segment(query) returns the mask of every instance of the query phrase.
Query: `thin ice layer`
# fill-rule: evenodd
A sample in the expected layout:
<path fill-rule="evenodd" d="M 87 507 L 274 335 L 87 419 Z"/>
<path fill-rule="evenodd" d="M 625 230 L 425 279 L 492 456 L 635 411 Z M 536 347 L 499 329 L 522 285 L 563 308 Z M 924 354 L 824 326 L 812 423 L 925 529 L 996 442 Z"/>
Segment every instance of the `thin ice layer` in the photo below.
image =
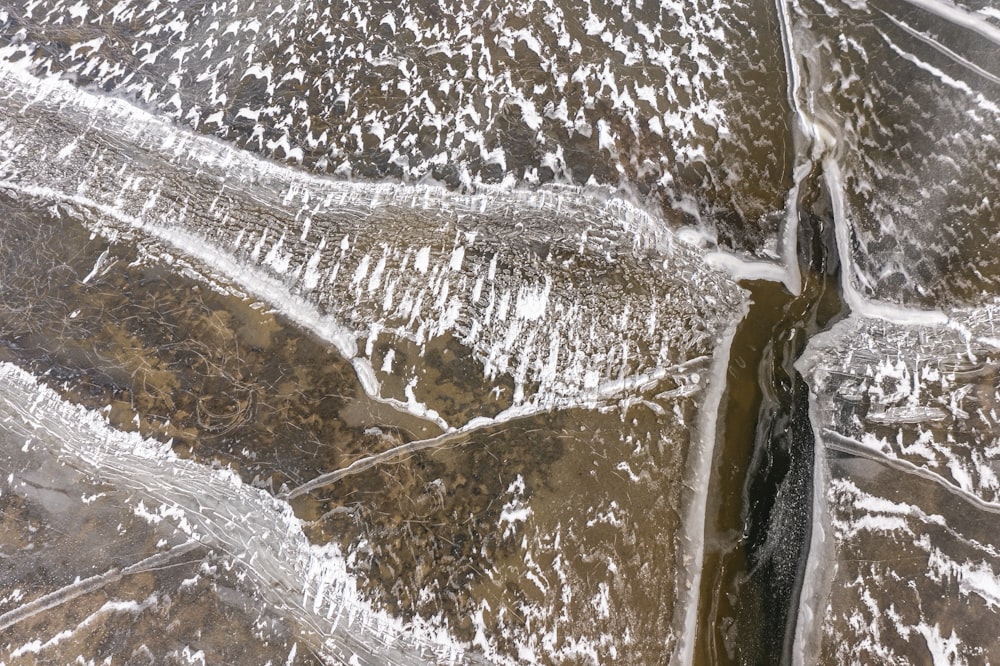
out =
<path fill-rule="evenodd" d="M 358 590 L 376 606 L 401 617 L 433 618 L 496 660 L 552 662 L 591 658 L 600 663 L 645 664 L 662 660 L 695 632 L 680 627 L 696 590 L 703 509 L 694 500 L 681 517 L 687 488 L 703 492 L 711 435 L 726 359 L 691 363 L 684 374 L 603 410 L 560 410 L 439 437 L 432 448 L 396 455 L 389 463 L 361 470 L 349 461 L 406 439 L 387 409 L 371 410 L 354 377 L 316 340 L 273 314 L 250 315 L 243 299 L 216 294 L 154 260 L 138 263 L 131 244 L 90 238 L 71 216 L 54 216 L 26 201 L 5 203 L 3 318 L 0 352 L 44 377 L 63 395 L 101 409 L 117 427 L 178 437 L 174 447 L 203 462 L 230 464 L 254 487 L 278 487 L 273 476 L 298 482 L 321 475 L 317 483 L 294 489 L 292 503 L 310 538 L 339 544 Z M 13 585 L 43 591 L 30 583 L 34 569 L 62 570 L 58 546 L 41 551 L 13 574 Z M 68 611 L 89 598 L 35 615 L 37 621 L 57 631 L 74 626 Z M 86 515 L 106 526 L 121 562 L 143 561 L 114 540 L 118 515 L 92 512 Z M 112 568 L 105 556 L 69 546 L 81 559 L 67 574 Z M 214 633 L 193 644 L 211 661 L 230 643 Z M 246 408 L 228 408 L 244 395 L 253 397 Z M 45 637 L 46 632 L 19 627 L 20 635 Z M 265 653 L 249 640 L 247 650 L 264 661 Z M 360 418 L 365 429 L 344 427 Z M 345 397 L 339 404 L 328 399 L 331 392 Z"/>
<path fill-rule="evenodd" d="M 23 451 L 7 455 L 8 460 L 28 458 L 11 470 L 4 493 L 15 493 L 52 511 L 98 521 L 125 508 L 158 527 L 161 544 L 147 552 L 134 542 L 129 520 L 122 521 L 119 535 L 108 546 L 122 554 L 140 548 L 133 560 L 165 550 L 165 546 L 193 542 L 222 559 L 216 566 L 238 569 L 243 594 L 252 594 L 265 613 L 285 618 L 303 646 L 329 658 L 368 664 L 424 663 L 429 660 L 464 663 L 474 657 L 439 628 L 403 623 L 375 610 L 360 599 L 338 548 L 311 546 L 289 507 L 258 490 L 246 486 L 229 470 L 217 470 L 175 457 L 164 445 L 110 429 L 99 414 L 65 402 L 26 373 L 6 363 L 0 366 L 0 425 L 4 432 L 5 447 L 20 442 Z M 44 611 L 51 616 L 51 607 L 37 613 L 17 614 L 17 603 L 34 601 L 12 592 L 4 596 L 1 620 L 5 628 L 2 649 L 30 653 L 49 643 L 31 622 L 25 634 L 19 624 Z M 90 482 L 104 492 L 81 496 L 75 492 Z M 84 557 L 86 549 L 77 548 L 80 565 L 98 566 L 94 560 Z M 67 565 L 43 558 L 43 567 L 54 572 Z M 116 565 L 119 577 L 143 572 Z M 84 474 L 82 482 L 74 472 L 59 470 L 64 464 Z M 27 594 L 35 596 L 35 585 L 23 588 Z M 36 470 L 38 466 L 51 468 L 48 472 Z"/>
<path fill-rule="evenodd" d="M 995 301 L 979 309 L 953 312 L 949 326 L 907 326 L 853 317 L 814 340 L 799 367 L 815 392 L 811 413 L 817 438 L 817 508 L 807 586 L 800 614 L 798 653 L 806 664 L 817 658 L 827 663 L 863 662 L 896 663 L 980 663 L 998 660 L 995 630 L 1000 603 L 1000 544 L 995 527 L 1000 511 L 1000 342 L 995 335 L 1000 308 Z"/>
<path fill-rule="evenodd" d="M 471 441 L 457 452 L 443 446 L 438 460 L 412 456 L 426 492 L 413 503 L 420 512 L 394 530 L 384 514 L 365 524 L 371 531 L 350 546 L 351 566 L 365 574 L 408 613 L 437 612 L 446 593 L 479 603 L 472 640 L 489 657 L 548 660 L 589 658 L 645 664 L 678 652 L 694 633 L 683 625 L 695 607 L 708 462 L 728 342 L 719 338 L 743 312 L 741 291 L 702 265 L 700 252 L 683 244 L 651 218 L 621 202 L 570 189 L 457 195 L 434 188 L 352 185 L 313 178 L 248 156 L 214 141 L 184 133 L 118 102 L 13 69 L 7 71 L 5 188 L 30 206 L 48 202 L 110 236 L 134 236 L 156 260 L 255 295 L 336 344 L 355 364 L 369 388 L 423 414 L 460 425 L 482 416 L 504 416 L 510 428 L 461 432 Z M 485 495 L 482 514 L 500 513 L 493 525 L 480 526 L 476 514 L 456 513 L 468 495 L 482 496 L 484 457 L 503 474 L 504 496 Z M 557 461 L 516 483 L 517 446 L 536 449 Z M 352 494 L 324 483 L 310 490 L 338 516 Z M 552 426 L 541 410 L 583 406 L 608 408 L 605 413 L 559 411 L 560 427 L 544 437 L 533 433 Z M 412 536 L 439 499 L 441 515 L 424 543 Z M 99 282 L 109 260 L 103 253 L 79 280 Z M 406 317 L 386 301 L 409 303 Z M 467 558 L 467 543 L 487 547 Z M 444 589 L 431 585 L 437 577 L 451 585 Z M 559 488 L 574 488 L 572 503 Z M 498 541 L 504 557 L 493 558 Z"/>
<path fill-rule="evenodd" d="M 916 307 L 975 306 L 1000 285 L 1000 255 L 995 251 L 1000 235 L 1000 202 L 994 194 L 1000 189 L 996 166 L 1000 158 L 1000 26 L 994 13 L 978 11 L 980 3 L 953 3 L 940 0 L 833 2 L 794 0 L 790 4 L 794 37 L 792 48 L 805 82 L 800 96 L 814 129 L 818 151 L 824 154 L 823 176 L 837 221 L 840 250 L 851 262 L 844 289 L 872 299 Z"/>
<path fill-rule="evenodd" d="M 469 1 L 344 3 L 225 0 L 195 4 L 42 0 L 0 12 L 0 44 L 13 44 L 37 72 L 57 72 L 82 84 L 124 94 L 202 132 L 227 138 L 240 147 L 342 176 L 387 177 L 412 182 L 428 176 L 463 189 L 478 183 L 599 183 L 654 193 L 655 203 L 675 216 L 713 214 L 723 244 L 762 253 L 773 245 L 777 211 L 782 210 L 789 165 L 782 136 L 787 113 L 781 51 L 772 4 L 704 1 L 626 4 L 568 0 L 495 4 Z"/>
<path fill-rule="evenodd" d="M 0 166 L 0 184 L 12 191 L 71 208 L 105 235 L 133 234 L 161 257 L 189 261 L 273 305 L 332 342 L 355 364 L 366 389 L 443 425 L 462 425 L 473 419 L 577 405 L 593 405 L 685 372 L 684 363 L 712 355 L 719 329 L 738 309 L 741 298 L 733 283 L 703 266 L 699 251 L 681 243 L 661 223 L 626 203 L 570 189 L 460 195 L 437 188 L 350 184 L 316 178 L 260 160 L 212 140 L 182 132 L 123 103 L 86 93 L 55 79 L 40 80 L 13 65 L 3 67 L 6 113 L 0 136 L 7 158 Z M 440 396 L 441 379 L 426 358 L 467 357 L 464 348 L 473 353 L 462 376 L 483 377 L 496 388 L 488 394 L 469 389 L 468 402 Z"/>

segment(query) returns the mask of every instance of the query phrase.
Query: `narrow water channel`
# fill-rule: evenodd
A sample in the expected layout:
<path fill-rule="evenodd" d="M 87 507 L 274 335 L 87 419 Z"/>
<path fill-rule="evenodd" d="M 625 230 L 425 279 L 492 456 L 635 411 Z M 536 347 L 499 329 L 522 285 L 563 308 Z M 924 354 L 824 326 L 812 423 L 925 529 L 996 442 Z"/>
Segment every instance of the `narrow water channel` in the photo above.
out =
<path fill-rule="evenodd" d="M 813 470 L 813 436 L 808 414 L 808 387 L 793 366 L 811 337 L 848 313 L 839 293 L 839 265 L 830 218 L 806 212 L 800 222 L 798 244 L 803 283 L 801 295 L 793 296 L 777 282 L 749 281 L 743 284 L 751 293 L 751 306 L 734 339 L 720 419 L 706 522 L 705 574 L 702 583 L 697 664 L 765 664 L 790 663 L 798 600 L 809 542 Z"/>

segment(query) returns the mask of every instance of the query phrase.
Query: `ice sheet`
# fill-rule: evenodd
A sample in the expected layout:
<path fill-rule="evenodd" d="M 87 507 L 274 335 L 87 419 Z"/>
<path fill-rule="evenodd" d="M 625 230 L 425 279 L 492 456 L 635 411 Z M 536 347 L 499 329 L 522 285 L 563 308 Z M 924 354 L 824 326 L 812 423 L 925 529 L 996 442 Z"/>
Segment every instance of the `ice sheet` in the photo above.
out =
<path fill-rule="evenodd" d="M 880 316 L 872 302 L 926 309 L 977 304 L 997 290 L 1000 267 L 995 247 L 999 237 L 996 164 L 1000 156 L 1000 62 L 997 58 L 995 25 L 974 11 L 974 3 L 923 1 L 900 4 L 876 1 L 827 3 L 796 0 L 787 4 L 794 15 L 792 49 L 803 86 L 799 96 L 815 138 L 815 149 L 824 156 L 823 177 L 837 223 L 842 258 L 851 260 L 844 277 L 846 296 L 853 297 L 852 308 Z M 893 320 L 908 313 L 897 310 L 886 313 Z"/>
<path fill-rule="evenodd" d="M 42 659 L 74 660 L 74 648 L 86 660 L 99 655 L 104 648 L 86 643 L 64 642 L 73 625 L 60 626 L 56 607 L 73 616 L 74 607 L 62 608 L 81 595 L 169 563 L 147 560 L 175 546 L 177 560 L 197 546 L 194 572 L 203 561 L 209 583 L 216 569 L 235 570 L 234 580 L 218 581 L 219 586 L 234 585 L 259 618 L 275 617 L 284 623 L 286 649 L 297 643 L 327 659 L 376 664 L 394 663 L 459 662 L 475 659 L 442 628 L 405 623 L 381 613 L 360 599 L 338 548 L 310 545 L 288 505 L 243 484 L 235 474 L 177 458 L 166 445 L 109 428 L 100 414 L 66 402 L 22 370 L 0 363 L 0 423 L 3 429 L 6 475 L 1 498 L 33 517 L 42 534 L 21 528 L 5 531 L 5 558 L 29 557 L 35 568 L 34 575 L 5 577 L 0 648 L 8 659 L 32 652 Z M 40 571 L 51 571 L 52 584 L 75 573 L 78 579 L 57 590 L 62 596 L 27 612 L 20 610 L 48 591 Z M 140 618 L 140 622 L 157 622 L 155 607 L 177 594 L 182 605 L 186 596 L 171 588 L 169 581 L 148 598 L 153 611 Z M 208 649 L 216 654 L 246 654 L 245 647 L 214 635 L 203 637 Z M 196 644 L 178 646 L 197 652 L 198 633 L 182 622 L 168 637 Z M 143 640 L 152 641 L 153 628 L 130 633 L 138 652 Z M 95 578 L 85 577 L 110 555 L 111 569 Z M 246 628 L 237 621 L 231 640 L 240 640 Z M 119 659 L 125 646 L 110 646 L 109 655 Z M 259 639 L 267 641 L 266 621 L 258 627 Z M 79 526 L 92 525 L 97 534 L 79 533 Z M 121 612 L 121 607 L 107 607 L 98 613 Z M 167 651 L 150 656 L 155 660 L 169 657 Z M 147 609 L 137 606 L 128 611 L 141 614 Z M 198 582 L 179 582 L 181 590 Z M 61 532 L 73 538 L 47 536 Z"/>
<path fill-rule="evenodd" d="M 800 663 L 853 661 L 978 663 L 997 660 L 996 643 L 987 627 L 997 622 L 1000 545 L 994 527 L 1000 511 L 999 459 L 1000 346 L 994 337 L 999 305 L 994 301 L 975 309 L 952 311 L 950 326 L 909 326 L 852 317 L 814 340 L 799 366 L 815 393 L 811 414 L 817 439 L 817 466 L 824 482 L 817 485 L 814 533 L 798 634 Z"/>
<path fill-rule="evenodd" d="M 439 187 L 355 184 L 314 177 L 178 129 L 124 103 L 6 65 L 3 188 L 24 208 L 54 206 L 54 216 L 84 223 L 113 242 L 109 251 L 96 253 L 77 277 L 83 287 L 103 288 L 121 247 L 138 244 L 147 267 L 184 273 L 227 293 L 247 294 L 331 343 L 352 362 L 366 391 L 451 430 L 418 457 L 410 447 L 388 468 L 344 465 L 285 495 L 310 501 L 336 517 L 374 515 L 352 524 L 342 571 L 333 556 L 319 560 L 336 595 L 362 579 L 383 602 L 355 612 L 376 627 L 357 641 L 394 642 L 408 627 L 384 612 L 385 606 L 426 619 L 429 639 L 443 638 L 443 650 L 416 653 L 427 659 L 470 659 L 467 648 L 496 661 L 620 660 L 638 664 L 691 650 L 686 630 L 697 600 L 708 467 L 732 326 L 744 313 L 745 297 L 730 278 L 706 266 L 704 248 L 685 242 L 655 217 L 602 191 L 551 187 L 532 192 L 483 188 L 476 194 L 453 193 Z M 354 512 L 347 499 L 361 490 L 405 481 L 421 489 L 401 511 L 398 530 L 375 500 Z M 200 525 L 196 507 L 233 499 L 207 482 L 168 500 L 190 512 L 175 517 L 227 543 L 215 524 Z M 275 593 L 272 603 L 297 618 L 329 613 L 334 623 L 341 607 L 316 597 L 309 578 L 291 596 Z M 256 555 L 264 576 L 286 576 L 282 552 Z M 449 647 L 445 624 L 469 636 L 469 646 Z M 274 549 L 290 539 L 293 556 L 301 531 L 273 535 Z M 250 540 L 259 527 L 235 524 L 227 532 Z M 112 469 L 109 485 L 144 488 Z M 479 514 L 456 514 L 470 495 Z M 155 521 L 163 513 L 144 504 L 142 513 Z M 333 632 L 335 647 L 339 633 L 320 622 L 318 636 Z M 282 499 L 272 509 L 292 521 Z M 218 484 L 243 485 L 221 472 Z M 524 467 L 537 456 L 545 465 Z M 240 516 L 257 508 L 231 509 Z"/>
<path fill-rule="evenodd" d="M 997 512 L 997 341 L 994 328 L 998 274 L 996 188 L 998 108 L 996 26 L 969 3 L 922 1 L 909 3 L 796 1 L 782 4 L 788 27 L 786 45 L 799 86 L 793 92 L 820 174 L 825 204 L 834 224 L 843 296 L 853 315 L 813 340 L 797 366 L 813 390 L 810 413 L 817 443 L 812 542 L 799 611 L 794 655 L 798 663 L 987 663 L 998 659 L 988 626 L 995 623 L 996 542 L 991 528 Z"/>
<path fill-rule="evenodd" d="M 687 246 L 659 221 L 620 199 L 569 189 L 459 195 L 437 187 L 353 184 L 312 177 L 255 158 L 211 140 L 182 132 L 121 102 L 84 93 L 61 81 L 37 79 L 16 66 L 4 65 L 6 104 L 13 113 L 3 123 L 6 158 L 0 185 L 21 194 L 69 207 L 110 238 L 122 233 L 150 243 L 148 253 L 173 258 L 263 300 L 334 344 L 355 366 L 368 391 L 445 426 L 465 426 L 472 418 L 599 403 L 682 370 L 678 365 L 712 354 L 717 323 L 730 317 L 740 299 L 731 281 L 704 266 L 700 249 Z M 421 360 L 429 354 L 455 354 L 458 347 L 472 349 L 472 371 L 499 385 L 493 401 L 455 404 L 436 394 L 437 377 Z"/>
<path fill-rule="evenodd" d="M 229 0 L 193 5 L 45 0 L 4 11 L 0 36 L 38 72 L 58 72 L 81 84 L 124 95 L 202 133 L 220 136 L 248 150 L 341 176 L 417 181 L 428 177 L 465 190 L 478 184 L 597 183 L 650 194 L 653 205 L 674 219 L 700 223 L 726 246 L 761 256 L 770 254 L 784 202 L 790 161 L 783 135 L 787 113 L 782 50 L 772 4 L 704 1 L 607 5 L 583 0 L 508 3 L 501 6 L 465 1 L 328 5 L 314 0 L 252 2 Z"/>

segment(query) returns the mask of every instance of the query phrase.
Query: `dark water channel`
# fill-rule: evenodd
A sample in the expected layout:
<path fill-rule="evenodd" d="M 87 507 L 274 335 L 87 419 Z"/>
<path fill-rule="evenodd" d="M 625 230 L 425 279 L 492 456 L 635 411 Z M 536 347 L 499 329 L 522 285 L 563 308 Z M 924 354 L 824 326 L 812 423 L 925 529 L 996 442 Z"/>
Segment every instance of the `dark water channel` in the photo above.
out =
<path fill-rule="evenodd" d="M 706 520 L 706 569 L 702 585 L 697 664 L 767 664 L 790 663 L 798 601 L 808 548 L 813 493 L 814 437 L 808 414 L 808 387 L 793 366 L 811 337 L 848 313 L 839 293 L 839 264 L 830 219 L 806 212 L 800 224 L 798 244 L 803 283 L 801 295 L 793 296 L 779 284 L 763 281 L 744 282 L 751 294 L 751 306 L 734 339 L 727 379 Z"/>

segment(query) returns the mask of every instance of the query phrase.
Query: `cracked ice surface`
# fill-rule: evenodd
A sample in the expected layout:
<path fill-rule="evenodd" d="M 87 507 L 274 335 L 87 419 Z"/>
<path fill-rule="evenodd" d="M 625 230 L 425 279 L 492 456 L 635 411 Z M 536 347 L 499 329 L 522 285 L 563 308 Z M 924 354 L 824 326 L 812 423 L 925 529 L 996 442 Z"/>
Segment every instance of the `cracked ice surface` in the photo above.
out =
<path fill-rule="evenodd" d="M 123 95 L 204 133 L 218 135 L 246 149 L 341 176 L 387 177 L 411 183 L 427 176 L 463 189 L 479 183 L 597 183 L 651 192 L 669 215 L 742 217 L 743 224 L 719 224 L 724 242 L 757 253 L 772 245 L 776 214 L 783 208 L 788 165 L 782 52 L 771 5 L 741 2 L 602 3 L 583 0 L 493 4 L 473 1 L 343 3 L 224 0 L 197 4 L 44 0 L 1 10 L 0 41 L 31 62 L 33 72 L 58 72 L 79 83 Z"/>
<path fill-rule="evenodd" d="M 1000 27 L 990 3 L 928 0 L 827 3 L 795 0 L 789 4 L 795 19 L 795 57 L 801 61 L 805 89 L 801 95 L 827 156 L 823 173 L 843 229 L 839 251 L 852 260 L 848 286 L 869 298 L 917 307 L 978 304 L 986 293 L 995 294 L 1000 281 L 1000 256 L 995 249 L 1000 238 L 1000 202 L 995 195 L 1000 187 L 996 166 L 1000 156 Z"/>
<path fill-rule="evenodd" d="M 432 187 L 350 184 L 312 177 L 255 158 L 207 138 L 186 133 L 120 102 L 98 97 L 51 79 L 39 80 L 15 66 L 3 66 L 5 113 L 0 138 L 8 156 L 0 165 L 0 186 L 80 212 L 92 228 L 112 237 L 121 233 L 158 244 L 150 253 L 198 262 L 207 272 L 265 300 L 336 345 L 355 365 L 368 390 L 445 426 L 461 426 L 475 418 L 519 414 L 575 405 L 596 405 L 623 392 L 651 386 L 672 374 L 684 374 L 683 364 L 712 355 L 720 321 L 727 321 L 742 300 L 731 280 L 704 267 L 700 250 L 683 244 L 657 220 L 619 199 L 568 189 L 462 195 Z M 471 349 L 474 372 L 497 385 L 491 396 L 477 396 L 468 403 L 445 400 L 435 393 L 441 380 L 419 359 L 455 347 Z"/>
<path fill-rule="evenodd" d="M 176 458 L 165 445 L 111 429 L 100 414 L 66 402 L 22 370 L 0 363 L 0 408 L 6 477 L 1 490 L 7 524 L 5 550 L 22 575 L 5 575 L 0 594 L 0 655 L 15 660 L 29 655 L 46 661 L 122 657 L 126 650 L 153 660 L 171 660 L 206 652 L 217 660 L 246 657 L 246 639 L 261 659 L 273 649 L 267 641 L 275 642 L 293 662 L 297 643 L 327 659 L 375 664 L 468 661 L 462 647 L 441 630 L 403 623 L 371 608 L 358 596 L 338 548 L 311 546 L 288 505 L 244 484 L 232 473 Z M 181 552 L 176 559 L 187 560 L 184 576 L 117 586 L 111 585 L 172 563 L 146 560 L 169 552 L 168 545 Z M 89 638 L 103 631 L 117 632 L 122 642 L 103 645 Z M 116 617 L 123 614 L 147 629 L 116 630 Z M 83 595 L 110 586 L 104 605 Z M 198 630 L 191 622 L 213 626 L 227 616 L 222 632 Z M 44 594 L 62 598 L 25 613 Z M 158 622 L 171 622 L 172 630 L 163 631 Z"/>
<path fill-rule="evenodd" d="M 1000 270 L 996 200 L 1000 87 L 996 11 L 980 3 L 936 1 L 827 3 L 795 0 L 787 5 L 794 24 L 792 50 L 802 71 L 797 93 L 821 161 L 842 264 L 844 296 L 855 314 L 812 340 L 798 367 L 812 388 L 811 417 L 817 444 L 812 541 L 799 614 L 796 654 L 802 663 L 988 663 L 998 661 L 995 633 L 1000 567 L 995 525 L 1000 505 L 1000 423 L 996 292 Z"/>
<path fill-rule="evenodd" d="M 852 317 L 814 340 L 799 366 L 815 393 L 811 414 L 818 442 L 817 468 L 824 483 L 818 493 L 807 587 L 800 616 L 800 650 L 810 644 L 824 662 L 935 663 L 980 663 L 998 660 L 996 641 L 992 638 L 1000 609 L 1000 543 L 995 526 L 1000 514 L 1000 343 L 996 336 L 1000 307 L 994 302 L 973 310 L 953 311 L 949 327 L 906 326 Z M 802 652 L 804 664 L 817 657 L 815 652 Z"/>
<path fill-rule="evenodd" d="M 396 658 L 469 659 L 466 649 L 498 661 L 618 660 L 641 664 L 689 649 L 701 546 L 706 471 L 732 327 L 744 312 L 744 296 L 731 280 L 705 267 L 702 249 L 684 243 L 654 218 L 605 192 L 567 188 L 458 194 L 440 188 L 346 183 L 312 177 L 174 127 L 132 107 L 10 65 L 4 67 L 2 186 L 18 206 L 47 207 L 61 220 L 80 221 L 117 244 L 138 243 L 146 262 L 188 274 L 228 293 L 249 294 L 327 340 L 355 365 L 360 380 L 371 393 L 444 426 L 478 425 L 462 449 L 442 453 L 472 470 L 428 479 L 415 522 L 462 487 L 487 488 L 482 469 L 496 470 L 503 490 L 483 503 L 483 517 L 456 520 L 451 504 L 440 506 L 443 520 L 478 551 L 469 556 L 442 537 L 424 549 L 399 547 L 407 535 L 373 512 L 367 534 L 345 546 L 351 577 L 331 579 L 325 594 L 346 595 L 360 578 L 409 614 L 428 618 L 429 626 L 408 643 L 407 626 L 378 609 L 316 598 L 322 586 L 300 570 L 301 537 L 282 502 L 250 492 L 229 473 L 202 482 L 156 486 L 148 469 L 116 471 L 114 455 L 86 465 L 114 488 L 155 498 L 137 510 L 144 517 L 180 520 L 200 543 L 251 562 L 252 589 L 319 637 L 309 644 L 345 653 L 335 622 L 351 620 L 374 628 L 356 639 Z M 258 500 L 288 519 L 288 534 L 271 531 L 266 544 L 233 554 L 230 538 L 253 540 L 260 526 L 228 520 L 259 513 Z M 532 448 L 553 461 L 541 469 L 517 470 L 500 444 Z M 108 249 L 77 276 L 84 287 L 122 269 Z M 344 501 L 338 488 L 320 488 L 315 498 L 340 510 Z M 441 628 L 467 622 L 467 646 L 456 645 Z M 444 592 L 460 599 L 460 614 L 440 616 Z M 199 509 L 209 502 L 226 516 L 221 525 Z M 176 462 L 185 474 L 211 474 L 193 462 Z M 335 550 L 328 545 L 321 563 L 336 570 Z M 60 446 L 80 457 L 74 432 Z M 168 479 L 175 463 L 155 463 Z M 419 459 L 421 467 L 441 466 L 441 461 Z"/>

